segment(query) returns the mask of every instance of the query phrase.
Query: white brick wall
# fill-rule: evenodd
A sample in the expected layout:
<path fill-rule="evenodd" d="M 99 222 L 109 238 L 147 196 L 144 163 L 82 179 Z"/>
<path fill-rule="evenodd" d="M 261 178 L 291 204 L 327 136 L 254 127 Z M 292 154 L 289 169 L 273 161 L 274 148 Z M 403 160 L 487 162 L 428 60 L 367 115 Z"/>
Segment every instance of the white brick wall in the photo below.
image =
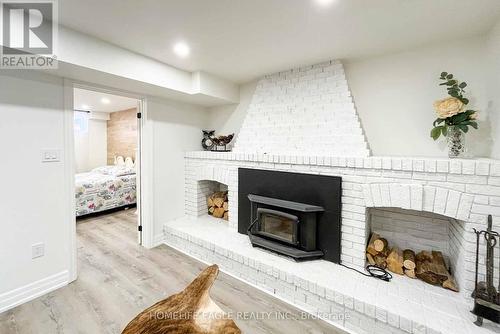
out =
<path fill-rule="evenodd" d="M 359 158 L 257 154 L 237 152 L 222 153 L 206 152 L 188 152 L 186 156 L 186 215 L 197 216 L 205 213 L 206 207 L 201 210 L 198 204 L 200 200 L 199 189 L 204 183 L 198 181 L 211 180 L 227 184 L 229 192 L 229 223 L 236 233 L 238 210 L 238 167 L 327 175 L 342 177 L 342 201 L 341 258 L 344 263 L 359 267 L 365 264 L 364 248 L 370 231 L 366 212 L 367 208 L 388 206 L 403 209 L 421 210 L 448 216 L 452 221 L 453 228 L 445 240 L 460 255 L 460 259 L 450 259 L 456 277 L 461 284 L 461 293 L 465 296 L 470 295 L 471 283 L 473 279 L 475 255 L 475 236 L 471 229 L 486 229 L 487 213 L 494 215 L 494 229 L 500 230 L 500 186 L 495 184 L 497 178 L 500 174 L 500 162 L 495 160 L 458 160 L 436 159 L 386 158 L 373 157 Z M 480 260 L 484 262 L 484 250 Z"/>
<path fill-rule="evenodd" d="M 236 152 L 282 153 L 302 155 L 369 156 L 367 144 L 359 121 L 345 75 L 343 65 L 337 61 L 329 61 L 318 65 L 308 66 L 266 76 L 260 80 L 248 109 L 247 114 L 236 140 L 234 150 Z"/>

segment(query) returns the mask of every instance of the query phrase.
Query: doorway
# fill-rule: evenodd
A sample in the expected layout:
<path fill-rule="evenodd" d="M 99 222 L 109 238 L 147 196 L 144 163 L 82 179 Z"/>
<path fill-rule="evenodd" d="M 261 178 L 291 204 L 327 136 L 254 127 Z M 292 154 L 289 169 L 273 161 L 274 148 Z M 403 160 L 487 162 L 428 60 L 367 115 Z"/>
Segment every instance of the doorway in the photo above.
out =
<path fill-rule="evenodd" d="M 127 224 L 132 232 L 131 223 L 138 244 L 147 246 L 148 240 L 143 238 L 144 231 L 149 231 L 147 224 L 143 224 L 143 218 L 147 210 L 142 210 L 142 185 L 144 120 L 143 116 L 146 112 L 145 98 L 125 92 L 110 89 L 79 84 L 67 81 L 65 85 L 66 125 L 66 146 L 69 178 L 71 181 L 67 188 L 72 188 L 71 215 L 70 241 L 72 245 L 72 252 L 70 262 L 70 281 L 77 279 L 77 247 L 76 236 L 77 224 L 83 224 L 97 220 L 101 221 L 122 220 L 121 224 Z"/>

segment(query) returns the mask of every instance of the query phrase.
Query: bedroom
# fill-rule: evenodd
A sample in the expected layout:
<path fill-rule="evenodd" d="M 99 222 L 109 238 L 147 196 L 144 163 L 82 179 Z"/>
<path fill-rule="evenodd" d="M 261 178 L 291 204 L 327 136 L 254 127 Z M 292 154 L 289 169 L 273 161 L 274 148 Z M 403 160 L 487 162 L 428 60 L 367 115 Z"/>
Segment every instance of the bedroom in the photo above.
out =
<path fill-rule="evenodd" d="M 138 225 L 138 213 L 136 209 L 138 194 L 137 182 L 139 149 L 138 142 L 138 116 L 139 100 L 127 97 L 79 88 L 74 88 L 74 132 L 75 154 L 75 214 L 77 218 L 77 224 L 87 223 L 86 225 L 98 224 L 106 219 L 119 218 L 125 221 L 135 231 L 134 224 Z"/>

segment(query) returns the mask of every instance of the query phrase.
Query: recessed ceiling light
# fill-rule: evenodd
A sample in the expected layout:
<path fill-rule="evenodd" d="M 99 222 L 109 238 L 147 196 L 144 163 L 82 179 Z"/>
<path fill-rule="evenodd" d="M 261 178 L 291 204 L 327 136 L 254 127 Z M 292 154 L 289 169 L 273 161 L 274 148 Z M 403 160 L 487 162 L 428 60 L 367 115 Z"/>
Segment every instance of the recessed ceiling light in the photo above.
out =
<path fill-rule="evenodd" d="M 90 109 L 90 106 L 89 106 L 85 104 L 83 104 L 82 106 L 81 104 L 81 109 L 87 111 Z"/>
<path fill-rule="evenodd" d="M 173 49 L 176 54 L 181 57 L 187 57 L 190 53 L 190 49 L 188 45 L 186 43 L 182 42 L 179 42 L 175 44 Z"/>
<path fill-rule="evenodd" d="M 322 6 L 328 6 L 332 4 L 338 0 L 315 0 L 316 3 Z"/>
<path fill-rule="evenodd" d="M 110 100 L 108 98 L 104 97 L 102 98 L 101 99 L 101 103 L 105 104 L 109 104 L 110 102 Z"/>

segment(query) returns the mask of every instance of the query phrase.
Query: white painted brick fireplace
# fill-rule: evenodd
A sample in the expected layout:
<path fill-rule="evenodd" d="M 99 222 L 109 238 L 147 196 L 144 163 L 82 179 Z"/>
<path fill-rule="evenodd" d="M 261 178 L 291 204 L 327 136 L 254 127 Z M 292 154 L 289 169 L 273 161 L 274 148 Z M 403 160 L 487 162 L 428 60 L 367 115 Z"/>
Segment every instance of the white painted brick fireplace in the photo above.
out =
<path fill-rule="evenodd" d="M 358 156 L 365 157 L 369 155 L 367 145 L 346 79 L 343 65 L 336 60 L 323 63 L 299 68 L 266 76 L 259 82 L 249 107 L 242 127 L 237 137 L 234 150 L 239 152 L 304 155 Z"/>
<path fill-rule="evenodd" d="M 165 243 L 204 261 L 219 264 L 223 270 L 287 301 L 312 312 L 321 312 L 322 317 L 360 333 L 386 332 L 395 333 L 491 333 L 489 329 L 472 326 L 470 296 L 474 281 L 475 239 L 473 228 L 485 230 L 488 213 L 494 215 L 494 229 L 500 230 L 500 161 L 485 159 L 472 160 L 389 157 L 370 157 L 366 142 L 349 93 L 342 66 L 339 62 L 334 61 L 267 76 L 260 81 L 233 151 L 225 153 L 205 152 L 187 152 L 185 158 L 185 218 L 165 224 Z M 297 264 L 265 251 L 252 249 L 247 236 L 237 233 L 238 201 L 238 168 L 247 168 L 342 177 L 341 242 L 341 259 L 343 264 L 360 269 L 365 266 L 365 248 L 370 231 L 380 232 L 392 243 L 404 247 L 443 250 L 461 290 L 459 294 L 403 277 L 396 277 L 390 284 L 367 278 L 332 263 L 320 260 Z M 206 195 L 221 184 L 227 186 L 229 199 L 229 224 L 207 218 Z M 349 311 L 350 319 L 333 320 L 324 314 Z M 480 259 L 484 264 L 484 253 Z"/>

